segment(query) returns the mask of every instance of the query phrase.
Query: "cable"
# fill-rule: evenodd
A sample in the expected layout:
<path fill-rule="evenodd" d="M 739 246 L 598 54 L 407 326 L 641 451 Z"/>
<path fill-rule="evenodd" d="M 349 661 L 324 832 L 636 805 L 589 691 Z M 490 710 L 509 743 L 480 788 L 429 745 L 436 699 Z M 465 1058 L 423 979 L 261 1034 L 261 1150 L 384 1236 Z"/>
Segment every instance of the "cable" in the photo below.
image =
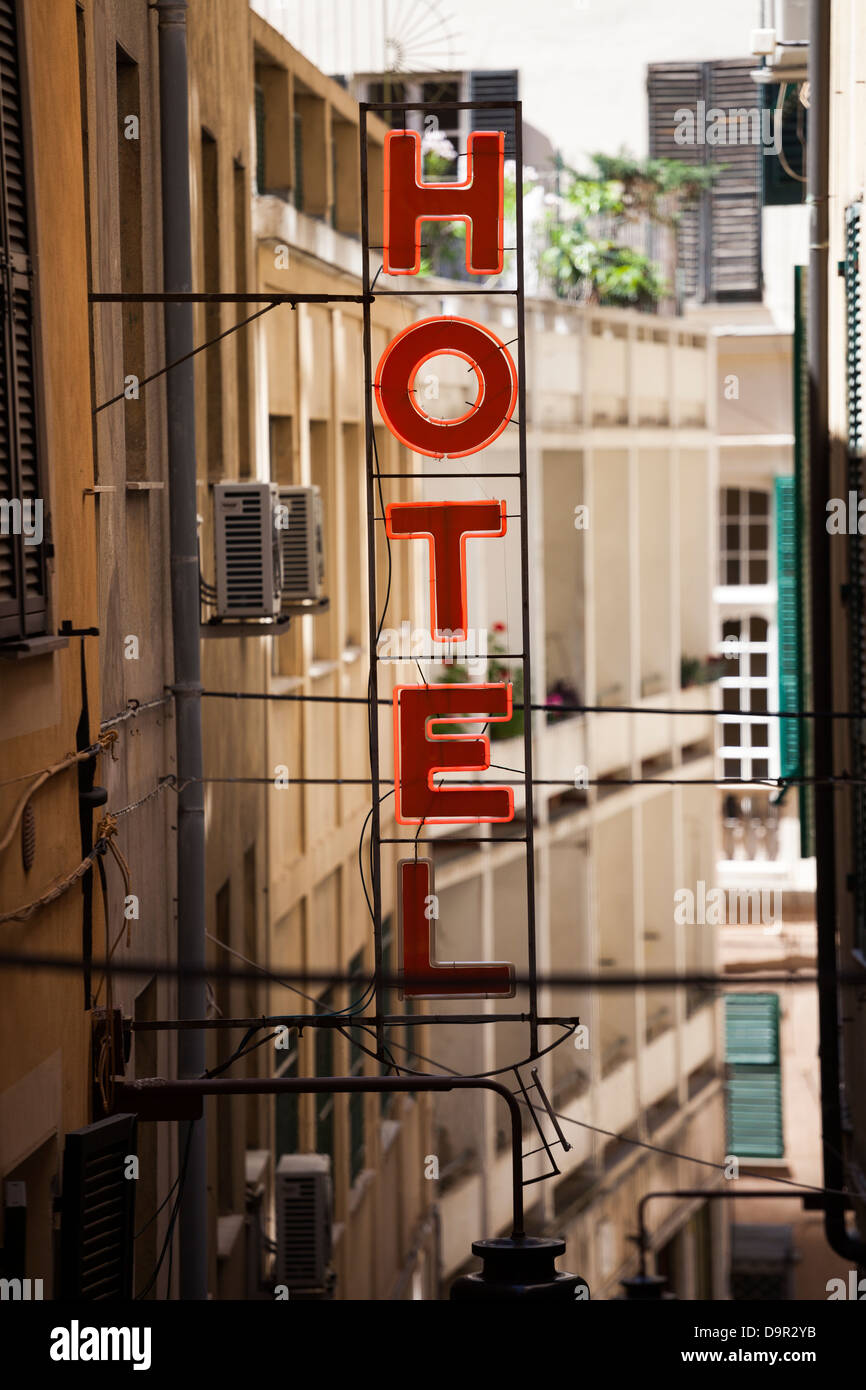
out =
<path fill-rule="evenodd" d="M 144 1299 L 156 1283 L 167 1251 L 172 1247 L 172 1240 L 185 1184 L 192 1137 L 195 1122 L 189 1121 L 186 1143 L 180 1172 L 173 1186 L 177 1186 L 177 1192 L 160 1254 L 154 1271 L 144 1288 L 136 1296 L 136 1302 Z M 168 1287 L 166 1297 L 170 1295 L 171 1270 L 172 1266 L 170 1257 Z"/>
<path fill-rule="evenodd" d="M 512 704 L 512 711 L 528 709 L 556 714 L 567 713 L 578 715 L 589 714 L 631 714 L 643 716 L 655 715 L 683 717 L 720 717 L 736 716 L 743 712 L 714 708 L 705 709 L 684 707 L 650 707 L 623 705 L 551 704 L 547 702 L 520 703 Z M 369 705 L 369 699 L 363 696 L 317 695 L 299 693 L 202 690 L 201 698 L 212 698 L 340 704 Z M 779 711 L 746 711 L 765 719 L 821 719 L 860 720 L 866 718 L 866 712 L 793 710 Z M 383 706 L 391 706 L 393 702 L 387 698 L 379 698 L 378 703 Z"/>
<path fill-rule="evenodd" d="M 145 702 L 141 702 L 135 699 L 128 700 L 126 710 L 104 721 L 99 725 L 102 731 L 106 730 L 131 718 L 135 718 L 141 713 L 166 705 L 173 700 L 173 695 L 169 693 L 160 698 Z"/>
<path fill-rule="evenodd" d="M 117 732 L 102 733 L 93 745 L 74 753 L 68 753 L 61 759 L 38 772 L 25 774 L 10 779 L 0 784 L 0 788 L 33 778 L 33 784 L 24 791 L 18 801 L 6 830 L 0 842 L 0 854 L 8 847 L 29 801 L 38 789 L 58 773 L 97 756 L 111 748 L 118 737 Z"/>
<path fill-rule="evenodd" d="M 276 983 L 292 991 L 321 1009 L 320 1001 L 314 996 L 276 975 L 266 967 L 251 959 L 229 946 L 211 933 L 206 931 L 205 936 L 231 955 L 235 956 Z M 356 1001 L 351 1005 L 347 1006 L 343 1009 L 334 1011 L 322 1010 L 319 1017 L 338 1017 L 343 1014 L 349 1009 L 358 1007 L 360 1001 Z M 370 986 L 363 993 L 369 993 Z M 242 978 L 250 978 L 246 974 Z"/>
<path fill-rule="evenodd" d="M 182 356 L 147 376 L 139 380 L 138 385 L 139 389 L 143 386 L 152 382 L 209 347 L 214 345 L 234 332 L 277 307 L 277 302 L 267 305 L 245 319 L 233 325 L 215 337 L 201 344 Z M 124 390 L 94 408 L 93 415 L 97 414 L 114 404 L 125 399 L 127 394 Z"/>
<path fill-rule="evenodd" d="M 603 1135 L 607 1137 L 661 1154 L 715 1169 L 724 1173 L 729 1165 L 699 1158 L 608 1130 L 554 1110 L 557 1119 Z M 429 1062 L 441 1072 L 445 1072 L 457 1077 L 480 1079 L 509 1071 L 526 1064 L 522 1062 L 501 1068 L 496 1072 L 464 1074 L 408 1047 L 395 1041 L 392 1046 L 408 1054 Z M 777 1176 L 772 1177 L 762 1173 L 762 1178 L 784 1185 L 808 1191 L 846 1196 L 850 1194 L 836 1189 L 816 1186 Z M 523 1099 L 521 1091 L 513 1091 L 518 1102 L 543 1117 L 547 1115 L 546 1107 L 529 1104 Z M 573 1028 L 537 1056 L 541 1057 L 566 1040 L 574 1032 Z M 430 1073 L 419 1073 L 410 1068 L 396 1068 L 404 1073 L 415 1075 L 426 1075 Z M 373 1056 L 368 1049 L 361 1049 Z M 418 1020 L 423 1024 L 423 1016 Z"/>
<path fill-rule="evenodd" d="M 96 841 L 93 847 L 76 868 L 38 898 L 27 904 L 0 915 L 0 925 L 13 921 L 26 921 L 38 910 L 54 902 L 87 873 L 94 861 L 109 850 L 117 857 L 117 853 L 112 847 L 113 821 L 134 811 L 157 795 L 166 786 L 175 784 L 174 776 L 162 778 L 152 790 L 136 801 L 113 813 L 106 813 L 98 828 L 103 832 Z M 109 956 L 106 966 L 111 962 Z"/>
<path fill-rule="evenodd" d="M 106 842 L 97 842 L 76 868 L 61 879 L 54 887 L 47 891 L 40 897 L 27 904 L 0 915 L 0 925 L 15 921 L 27 921 L 38 910 L 54 902 L 87 873 L 98 856 L 106 852 L 107 846 Z"/>
<path fill-rule="evenodd" d="M 172 1184 L 166 1196 L 156 1209 L 148 1220 L 134 1236 L 133 1239 L 138 1240 L 141 1235 L 146 1231 L 169 1201 L 179 1182 L 179 1174 Z"/>
<path fill-rule="evenodd" d="M 765 788 L 769 790 L 783 790 L 788 787 L 825 785 L 851 787 L 866 785 L 866 778 L 856 778 L 844 772 L 824 777 L 802 777 L 790 776 L 771 778 L 738 778 L 730 777 L 708 778 L 619 778 L 605 777 L 584 779 L 577 786 L 573 776 L 568 778 L 532 778 L 532 786 L 562 787 L 583 790 L 591 786 L 606 787 L 655 785 L 692 787 L 701 786 Z M 226 784 L 278 785 L 275 777 L 238 776 L 234 777 L 213 777 L 187 778 L 183 786 L 193 783 L 221 785 Z M 291 778 L 280 776 L 278 786 L 293 785 L 370 785 L 370 778 Z M 449 780 L 448 786 L 458 787 L 462 786 L 479 787 L 502 785 L 523 787 L 529 784 L 523 777 L 520 781 L 508 782 L 499 779 L 494 783 Z M 165 781 L 174 780 L 170 775 Z M 497 764 L 488 764 L 494 769 Z M 518 769 L 503 769 L 512 772 Z"/>

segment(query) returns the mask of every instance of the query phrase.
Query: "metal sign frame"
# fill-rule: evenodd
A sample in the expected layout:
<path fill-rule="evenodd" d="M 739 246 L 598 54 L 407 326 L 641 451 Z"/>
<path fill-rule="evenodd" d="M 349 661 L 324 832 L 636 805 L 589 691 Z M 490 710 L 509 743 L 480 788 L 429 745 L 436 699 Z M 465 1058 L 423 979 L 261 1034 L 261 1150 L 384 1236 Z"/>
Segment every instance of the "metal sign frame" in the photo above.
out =
<path fill-rule="evenodd" d="M 526 872 L 528 1012 L 519 1016 L 528 1022 L 530 1060 L 538 1055 L 538 998 L 534 839 L 532 675 L 529 569 L 524 267 L 522 102 L 494 101 L 425 103 L 386 101 L 360 104 L 359 136 L 360 144 L 363 339 L 370 669 L 368 707 L 371 783 L 371 907 L 374 931 L 376 1051 L 384 1058 L 385 1026 L 406 1026 L 406 1015 L 387 1015 L 384 1008 L 382 918 L 381 844 L 400 843 L 412 846 L 427 842 L 419 836 L 382 839 L 379 789 L 381 784 L 378 706 L 378 639 L 380 627 L 377 590 L 376 531 L 377 491 L 388 474 L 379 472 L 374 439 L 372 344 L 372 301 L 380 295 L 442 295 L 442 290 L 393 290 L 376 288 L 370 272 L 369 188 L 367 113 L 447 110 L 494 111 L 513 110 L 515 119 L 516 242 L 516 280 L 513 289 L 448 288 L 448 298 L 475 295 L 509 295 L 515 301 L 518 391 L 517 402 L 518 472 L 486 473 L 477 476 L 518 478 L 519 496 L 522 651 L 513 655 L 522 665 L 524 697 L 524 787 L 525 834 L 480 837 L 471 843 L 524 842 Z M 415 1016 L 419 1022 L 497 1022 L 497 1014 L 482 1013 L 448 1017 Z M 399 476 L 419 478 L 450 475 L 418 472 Z"/>

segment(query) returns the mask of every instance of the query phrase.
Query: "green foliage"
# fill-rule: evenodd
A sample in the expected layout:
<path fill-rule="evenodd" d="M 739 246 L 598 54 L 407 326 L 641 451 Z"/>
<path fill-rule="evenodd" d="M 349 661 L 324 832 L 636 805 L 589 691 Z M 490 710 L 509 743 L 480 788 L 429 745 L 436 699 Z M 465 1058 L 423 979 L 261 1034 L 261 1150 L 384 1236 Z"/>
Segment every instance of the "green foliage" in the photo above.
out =
<path fill-rule="evenodd" d="M 512 704 L 523 704 L 523 671 L 519 664 L 514 670 L 500 658 L 506 649 L 499 634 L 505 630 L 498 624 L 488 635 L 488 661 L 485 680 L 491 683 L 512 683 Z M 512 718 L 508 722 L 492 721 L 484 729 L 491 741 L 500 741 L 522 735 L 524 727 L 524 711 L 520 709 L 513 712 Z M 466 683 L 478 678 L 471 676 L 465 663 L 444 661 L 439 679 L 444 683 Z M 455 723 L 438 725 L 437 732 L 443 734 L 479 733 L 480 726 Z"/>
<path fill-rule="evenodd" d="M 591 222 L 598 218 L 635 222 L 641 218 L 674 227 L 683 207 L 694 201 L 709 186 L 719 171 L 668 159 L 636 160 L 624 153 L 612 157 L 598 153 L 590 157 L 595 172 L 585 176 L 566 166 L 562 215 L 548 219 L 548 245 L 540 258 L 540 267 L 557 295 L 564 297 L 581 291 L 598 304 L 652 308 L 670 291 L 658 265 L 636 249 L 593 233 Z"/>
<path fill-rule="evenodd" d="M 581 222 L 550 224 L 549 231 L 549 245 L 541 255 L 540 267 L 551 283 L 556 294 L 563 298 L 586 286 L 589 290 L 588 299 L 599 304 L 622 307 L 651 308 L 666 294 L 667 286 L 658 266 L 642 253 L 608 239 L 593 239 Z"/>

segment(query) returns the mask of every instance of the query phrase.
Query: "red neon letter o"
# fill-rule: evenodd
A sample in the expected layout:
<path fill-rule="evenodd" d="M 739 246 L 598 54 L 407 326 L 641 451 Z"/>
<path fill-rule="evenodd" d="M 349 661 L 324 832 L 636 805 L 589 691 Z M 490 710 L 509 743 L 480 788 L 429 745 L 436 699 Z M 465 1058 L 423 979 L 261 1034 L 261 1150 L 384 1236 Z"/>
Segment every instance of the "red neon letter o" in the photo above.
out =
<path fill-rule="evenodd" d="M 511 419 L 517 399 L 517 373 L 512 359 L 502 341 L 485 327 L 468 319 L 436 317 L 414 323 L 392 340 L 380 359 L 374 384 L 379 408 L 385 424 L 397 438 L 415 452 L 434 457 L 461 457 L 480 451 L 495 440 Z M 437 420 L 425 414 L 415 402 L 412 381 L 423 361 L 438 354 L 458 355 L 471 364 L 480 388 L 477 401 L 466 414 L 455 420 Z"/>

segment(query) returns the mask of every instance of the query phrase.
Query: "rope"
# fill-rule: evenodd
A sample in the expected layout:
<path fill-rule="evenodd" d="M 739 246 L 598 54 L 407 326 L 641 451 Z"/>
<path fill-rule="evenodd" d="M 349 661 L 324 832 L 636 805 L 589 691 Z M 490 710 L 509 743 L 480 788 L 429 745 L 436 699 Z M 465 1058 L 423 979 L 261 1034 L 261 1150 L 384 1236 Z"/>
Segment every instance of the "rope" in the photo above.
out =
<path fill-rule="evenodd" d="M 13 921 L 26 921 L 38 910 L 56 900 L 86 874 L 96 859 L 110 851 L 122 872 L 127 888 L 130 881 L 130 871 L 128 863 L 121 850 L 113 842 L 117 820 L 135 810 L 159 794 L 164 788 L 175 784 L 175 778 L 170 775 L 161 779 L 153 789 L 135 802 L 113 813 L 106 813 L 98 824 L 96 841 L 92 849 L 79 865 L 39 898 L 28 904 L 0 915 L 0 925 Z M 111 743 L 117 737 L 116 733 L 110 732 L 103 737 Z"/>
<path fill-rule="evenodd" d="M 108 980 L 107 1005 L 110 1010 L 112 999 L 111 960 L 125 932 L 127 949 L 131 944 L 131 919 L 124 917 L 124 924 L 108 948 L 109 910 L 106 879 L 101 875 L 106 931 L 106 968 L 94 995 L 94 1005 L 98 999 L 104 983 Z M 99 822 L 97 829 L 97 840 L 103 841 L 120 869 L 124 885 L 124 902 L 130 892 L 131 882 L 131 870 L 126 858 L 115 839 L 117 831 L 117 814 L 107 813 Z"/>
<path fill-rule="evenodd" d="M 105 852 L 105 844 L 98 841 L 79 865 L 39 898 L 28 904 L 0 915 L 0 925 L 15 921 L 27 921 L 39 909 L 55 901 L 87 873 L 98 856 Z"/>
<path fill-rule="evenodd" d="M 29 801 L 38 789 L 58 773 L 109 750 L 113 751 L 113 746 L 119 736 L 116 730 L 108 730 L 98 736 L 97 741 L 88 748 L 75 753 L 68 753 L 62 759 L 37 773 L 29 773 L 0 784 L 0 788 L 30 778 L 34 778 L 32 784 L 24 791 L 19 799 L 5 833 L 0 841 L 0 853 L 4 852 L 11 842 Z"/>

